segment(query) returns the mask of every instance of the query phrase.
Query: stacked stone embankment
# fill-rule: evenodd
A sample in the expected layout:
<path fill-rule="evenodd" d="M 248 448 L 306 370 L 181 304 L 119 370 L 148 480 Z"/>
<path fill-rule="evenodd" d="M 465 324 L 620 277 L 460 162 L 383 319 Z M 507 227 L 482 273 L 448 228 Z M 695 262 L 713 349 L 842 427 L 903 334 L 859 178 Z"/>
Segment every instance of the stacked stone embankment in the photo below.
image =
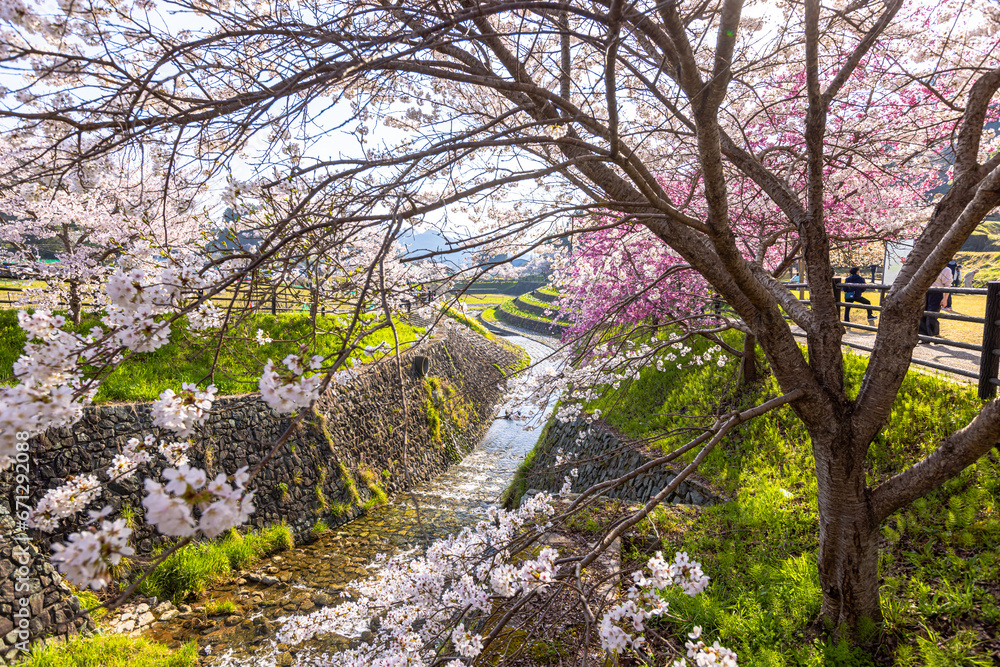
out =
<path fill-rule="evenodd" d="M 536 290 L 531 292 L 531 296 L 535 298 L 540 301 L 548 303 L 555 303 L 559 297 L 557 294 L 546 292 L 540 290 Z"/>
<path fill-rule="evenodd" d="M 358 516 L 378 500 L 425 480 L 457 460 L 476 443 L 489 424 L 501 397 L 500 383 L 520 361 L 515 354 L 462 327 L 452 327 L 449 332 L 402 355 L 403 383 L 401 388 L 394 358 L 361 369 L 359 378 L 347 386 L 334 386 L 319 402 L 318 409 L 297 424 L 288 442 L 266 463 L 250 487 L 257 493 L 251 524 L 257 527 L 284 521 L 290 525 L 297 539 L 306 537 L 319 519 L 334 527 Z M 152 423 L 150 403 L 92 406 L 73 427 L 51 429 L 30 442 L 30 505 L 68 476 L 92 472 L 105 481 L 111 461 L 129 439 L 157 432 Z M 206 469 L 210 477 L 260 463 L 293 420 L 273 412 L 257 394 L 219 398 L 203 430 L 208 436 L 189 450 L 190 465 Z M 143 478 L 161 479 L 164 461 L 145 466 L 133 479 L 111 483 L 95 506 L 110 505 L 116 518 L 125 510 L 134 516 L 133 548 L 147 555 L 166 542 L 142 519 Z M 32 532 L 30 536 L 38 550 L 31 557 L 34 585 L 46 592 L 61 585 L 48 560 L 50 545 L 45 534 Z M 73 630 L 45 601 L 46 614 L 36 614 L 31 639 L 50 634 L 64 634 Z M 12 471 L 0 473 L 0 506 L 11 512 L 19 494 Z M 0 589 L 0 630 L 4 627 L 16 598 L 6 585 Z M 417 377 L 412 362 L 415 356 L 428 357 L 431 365 L 427 377 Z M 0 535 L 4 548 L 16 536 L 13 527 L 4 526 Z M 85 516 L 64 526 L 64 532 L 80 529 Z"/>
<path fill-rule="evenodd" d="M 52 566 L 46 554 L 41 553 L 25 531 L 19 529 L 6 502 L 0 502 L 0 593 L 0 664 L 12 664 L 25 654 L 33 640 L 46 634 L 71 634 L 91 625 L 87 617 L 79 615 L 80 603 Z"/>
<path fill-rule="evenodd" d="M 495 316 L 499 320 L 512 326 L 516 327 L 544 335 L 558 337 L 563 334 L 565 327 L 553 322 L 543 321 L 522 316 L 504 310 L 502 306 L 498 306 L 494 311 Z"/>
<path fill-rule="evenodd" d="M 579 493 L 596 484 L 613 480 L 623 476 L 654 458 L 653 454 L 625 441 L 599 423 L 589 424 L 580 419 L 563 422 L 554 420 L 537 445 L 530 469 L 524 481 L 525 487 L 555 493 L 563 487 L 565 476 L 570 476 L 573 493 Z M 673 482 L 679 470 L 664 466 L 657 467 L 606 492 L 605 496 L 633 503 L 644 503 Z M 674 504 L 708 505 L 717 500 L 716 495 L 705 485 L 690 477 L 680 483 L 677 489 L 666 497 L 664 502 Z M 578 472 L 576 478 L 571 475 L 573 468 Z"/>

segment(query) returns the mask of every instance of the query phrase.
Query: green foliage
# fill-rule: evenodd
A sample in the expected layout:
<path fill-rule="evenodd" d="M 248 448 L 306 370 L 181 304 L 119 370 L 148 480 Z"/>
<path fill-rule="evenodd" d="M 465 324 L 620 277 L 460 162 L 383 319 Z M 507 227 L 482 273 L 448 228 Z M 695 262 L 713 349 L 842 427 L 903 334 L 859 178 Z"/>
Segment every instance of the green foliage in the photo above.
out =
<path fill-rule="evenodd" d="M 144 580 L 139 589 L 144 595 L 180 601 L 190 594 L 202 593 L 210 584 L 228 577 L 234 572 L 245 568 L 266 555 L 294 547 L 294 542 L 290 527 L 282 523 L 244 534 L 232 528 L 221 539 L 186 546 L 173 553 Z"/>
<path fill-rule="evenodd" d="M 338 466 L 341 474 L 341 478 L 352 504 L 356 505 L 361 502 L 360 496 L 358 492 L 357 485 L 353 476 L 350 471 L 343 462 L 338 461 Z"/>
<path fill-rule="evenodd" d="M 320 484 L 317 484 L 315 488 L 315 494 L 317 502 L 319 506 L 320 511 L 329 511 L 329 503 L 327 500 Z"/>
<path fill-rule="evenodd" d="M 280 492 L 281 500 L 283 501 L 288 499 L 290 495 L 289 490 L 287 483 L 281 482 L 276 486 Z"/>
<path fill-rule="evenodd" d="M 98 619 L 108 614 L 105 608 L 95 609 L 102 603 L 102 602 L 92 590 L 88 589 L 78 590 L 71 586 L 73 593 L 79 601 L 81 610 L 96 609 L 90 614 L 93 619 Z"/>
<path fill-rule="evenodd" d="M 554 317 L 543 317 L 529 313 L 517 307 L 515 298 L 503 303 L 499 306 L 500 309 L 513 315 L 544 323 L 551 323 L 556 321 Z M 540 302 L 536 304 L 551 309 L 553 304 L 547 304 Z M 569 324 L 569 321 L 558 320 L 558 324 Z"/>
<path fill-rule="evenodd" d="M 299 314 L 266 315 L 258 314 L 231 329 L 227 335 L 232 336 L 220 350 L 215 372 L 211 379 L 221 395 L 245 393 L 257 390 L 260 370 L 268 358 L 279 360 L 292 353 L 299 353 L 300 344 L 310 344 L 310 354 L 328 355 L 340 350 L 342 335 L 335 333 L 313 336 L 312 322 L 307 315 Z M 130 355 L 103 383 L 95 398 L 96 402 L 153 400 L 166 388 L 177 388 L 182 382 L 199 383 L 211 372 L 215 348 L 190 339 L 182 327 L 173 327 L 170 343 L 153 352 Z M 16 311 L 3 309 L 0 313 L 0 383 L 13 383 L 12 365 L 20 355 L 27 338 L 17 324 Z M 364 346 L 377 346 L 381 343 L 394 344 L 391 329 L 383 328 L 365 338 L 360 348 L 350 355 L 350 363 L 365 363 L 374 359 L 364 351 Z M 401 343 L 416 340 L 423 331 L 397 321 L 396 326 Z M 339 318 L 318 315 L 316 324 L 321 331 L 335 331 Z M 100 324 L 98 315 L 90 314 L 85 316 L 80 327 L 68 327 L 83 333 Z M 261 346 L 253 340 L 257 329 L 262 329 L 274 342 Z M 367 321 L 373 321 L 372 316 L 364 316 Z"/>
<path fill-rule="evenodd" d="M 321 518 L 315 522 L 311 532 L 313 536 L 318 536 L 323 534 L 330 531 L 330 529 L 327 523 Z"/>
<path fill-rule="evenodd" d="M 441 422 L 440 414 L 431 398 L 427 398 L 423 406 L 429 429 L 432 441 L 440 443 L 442 441 Z"/>
<path fill-rule="evenodd" d="M 693 512 L 673 507 L 661 511 L 655 520 L 667 555 L 684 550 L 701 561 L 712 582 L 705 594 L 692 598 L 676 591 L 666 594 L 672 614 L 660 620 L 666 632 L 681 637 L 695 625 L 702 625 L 707 641 L 718 641 L 738 652 L 741 666 L 784 665 L 874 665 L 871 654 L 847 640 L 817 639 L 815 625 L 822 602 L 816 560 L 818 541 L 817 484 L 808 433 L 787 406 L 735 428 L 707 458 L 698 472 L 730 500 Z M 990 665 L 984 634 L 974 628 L 1000 625 L 1000 607 L 990 590 L 1000 578 L 1000 451 L 995 449 L 934 492 L 889 518 L 884 527 L 880 566 L 883 625 L 865 627 L 866 650 L 875 647 L 878 664 L 919 665 Z M 722 372 L 714 365 L 642 370 L 639 378 L 587 406 L 603 409 L 602 419 L 634 438 L 653 437 L 663 449 L 671 449 L 691 436 L 662 434 L 672 428 L 701 424 L 694 416 L 752 406 L 780 392 L 772 377 L 742 394 L 733 381 L 735 362 Z M 949 433 L 970 420 L 982 407 L 973 387 L 914 372 L 906 376 L 888 422 L 871 447 L 868 464 L 869 485 L 876 485 L 927 455 Z M 848 396 L 856 396 L 868 360 L 864 356 L 844 354 Z M 708 343 L 696 343 L 698 355 Z"/>
<path fill-rule="evenodd" d="M 342 503 L 335 503 L 331 505 L 330 512 L 331 515 L 338 518 L 343 518 L 349 516 L 352 507 L 350 504 Z"/>
<path fill-rule="evenodd" d="M 479 322 L 457 310 L 449 306 L 445 305 L 441 309 L 444 314 L 460 323 L 484 337 L 492 339 L 493 335 Z"/>
<path fill-rule="evenodd" d="M 137 526 L 136 517 L 140 514 L 132 506 L 126 503 L 122 505 L 119 511 L 119 518 L 126 520 L 126 526 L 134 531 Z"/>
<path fill-rule="evenodd" d="M 230 599 L 212 599 L 207 602 L 203 608 L 206 615 L 210 616 L 231 615 L 236 613 L 237 607 L 235 603 Z"/>
<path fill-rule="evenodd" d="M 378 482 L 378 478 L 372 469 L 364 466 L 359 466 L 359 475 L 372 495 L 363 505 L 366 510 L 386 505 L 388 502 L 388 496 Z"/>
<path fill-rule="evenodd" d="M 89 636 L 72 636 L 67 641 L 43 647 L 36 644 L 24 662 L 20 663 L 21 667 L 194 667 L 198 664 L 197 645 L 192 641 L 177 649 L 170 649 L 166 646 L 140 637 L 132 638 L 119 634 L 96 634 Z"/>

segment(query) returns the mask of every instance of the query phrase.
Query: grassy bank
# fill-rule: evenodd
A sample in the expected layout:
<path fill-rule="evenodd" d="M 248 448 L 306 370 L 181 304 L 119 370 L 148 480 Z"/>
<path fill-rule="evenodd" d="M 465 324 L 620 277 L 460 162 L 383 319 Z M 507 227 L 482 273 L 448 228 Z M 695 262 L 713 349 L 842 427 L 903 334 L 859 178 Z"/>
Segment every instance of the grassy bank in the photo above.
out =
<path fill-rule="evenodd" d="M 257 391 L 260 370 L 268 358 L 279 361 L 289 354 L 298 353 L 302 343 L 310 344 L 310 354 L 328 355 L 340 349 L 341 337 L 335 334 L 313 336 L 312 323 L 307 315 L 283 314 L 279 315 L 257 315 L 233 330 L 219 351 L 215 372 L 209 378 L 223 395 Z M 178 388 L 181 382 L 198 383 L 209 376 L 215 354 L 215 345 L 191 339 L 178 327 L 173 327 L 170 343 L 153 352 L 130 356 L 104 381 L 96 397 L 96 402 L 152 401 L 166 388 Z M 0 383 L 13 383 L 12 366 L 22 351 L 26 338 L 18 325 L 15 311 L 0 311 Z M 363 346 L 376 346 L 384 342 L 391 348 L 393 341 L 392 330 L 385 328 L 364 339 Z M 423 331 L 398 321 L 396 325 L 402 343 L 416 340 Z M 334 317 L 318 316 L 317 320 L 320 330 L 331 330 L 337 325 Z M 374 359 L 362 349 L 351 354 L 352 363 L 364 363 Z M 88 316 L 77 330 L 85 332 L 100 324 L 96 316 Z M 258 345 L 253 337 L 260 328 L 274 341 L 265 345 Z"/>
<path fill-rule="evenodd" d="M 668 595 L 672 615 L 659 621 L 668 635 L 682 636 L 700 624 L 709 643 L 716 640 L 738 652 L 740 666 L 815 665 L 992 666 L 1000 654 L 997 629 L 1000 623 L 1000 452 L 996 448 L 958 477 L 889 519 L 882 529 L 880 572 L 884 625 L 868 627 L 861 649 L 844 641 L 836 643 L 816 623 L 822 599 L 815 560 L 818 543 L 817 487 L 808 434 L 791 410 L 783 407 L 734 430 L 706 460 L 699 472 L 732 500 L 707 508 L 659 507 L 653 523 L 666 553 L 683 550 L 702 562 L 712 582 L 706 593 L 691 599 L 682 593 Z M 729 409 L 754 405 L 780 392 L 772 378 L 748 392 L 739 392 L 732 381 L 735 364 L 722 373 L 716 365 L 646 370 L 617 397 L 607 397 L 592 404 L 612 426 L 633 437 L 654 437 L 670 428 L 692 425 L 692 415 L 708 413 L 722 405 Z M 869 483 L 875 485 L 928 454 L 944 435 L 967 422 L 981 407 L 974 388 L 911 372 L 904 382 L 886 426 L 873 444 L 868 464 Z M 845 358 L 849 397 L 856 395 L 868 360 L 848 353 Z M 669 450 L 686 437 L 657 436 L 656 445 Z M 648 558 L 630 546 L 633 560 Z M 642 527 L 652 537 L 654 526 L 648 522 Z"/>
<path fill-rule="evenodd" d="M 270 554 L 292 548 L 294 543 L 290 528 L 284 524 L 278 524 L 244 534 L 232 529 L 222 539 L 190 545 L 179 550 L 170 556 L 140 585 L 139 590 L 145 596 L 155 596 L 159 599 L 169 599 L 179 602 L 189 595 L 203 593 L 212 583 L 225 579 Z"/>
<path fill-rule="evenodd" d="M 517 307 L 515 299 L 512 299 L 501 304 L 499 308 L 513 315 L 543 323 L 554 323 L 567 326 L 570 322 L 563 320 L 556 320 L 553 318 L 547 318 L 529 313 Z M 551 304 L 545 304 L 540 302 L 540 305 L 551 309 Z"/>
<path fill-rule="evenodd" d="M 19 663 L 20 667 L 195 667 L 198 663 L 196 642 L 189 642 L 178 649 L 170 649 L 164 645 L 141 638 L 130 638 L 124 635 L 109 634 L 105 635 L 97 634 L 89 637 L 75 636 L 64 642 L 45 647 L 35 646 L 24 662 Z"/>
<path fill-rule="evenodd" d="M 963 275 L 972 270 L 979 270 L 973 281 L 975 287 L 985 287 L 988 282 L 1000 279 L 1000 252 L 991 251 L 983 252 L 957 252 L 954 258 L 962 267 Z"/>
<path fill-rule="evenodd" d="M 530 364 L 530 357 L 519 347 L 507 341 L 504 337 L 495 335 L 476 320 L 452 308 L 445 306 L 443 310 L 447 316 L 519 357 L 513 369 L 506 370 L 500 369 L 505 375 L 522 370 Z M 487 321 L 496 321 L 492 319 Z"/>

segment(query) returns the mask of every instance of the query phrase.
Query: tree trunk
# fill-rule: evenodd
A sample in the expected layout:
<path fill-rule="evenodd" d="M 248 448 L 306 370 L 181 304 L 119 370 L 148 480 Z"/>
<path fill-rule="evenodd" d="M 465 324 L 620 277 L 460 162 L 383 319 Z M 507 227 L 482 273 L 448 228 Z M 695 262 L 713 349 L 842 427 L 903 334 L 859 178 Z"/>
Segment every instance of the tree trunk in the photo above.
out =
<path fill-rule="evenodd" d="M 881 623 L 878 568 L 879 552 L 879 525 L 874 523 L 869 491 L 866 485 L 863 456 L 852 456 L 856 449 L 848 438 L 842 436 L 824 443 L 813 441 L 818 481 L 818 498 L 820 522 L 820 538 L 818 556 L 819 581 L 823 592 L 822 617 L 839 629 L 855 629 L 864 617 Z"/>
<path fill-rule="evenodd" d="M 81 324 L 82 316 L 82 300 L 80 292 L 79 283 L 71 279 L 69 283 L 68 305 L 72 322 L 78 326 Z"/>

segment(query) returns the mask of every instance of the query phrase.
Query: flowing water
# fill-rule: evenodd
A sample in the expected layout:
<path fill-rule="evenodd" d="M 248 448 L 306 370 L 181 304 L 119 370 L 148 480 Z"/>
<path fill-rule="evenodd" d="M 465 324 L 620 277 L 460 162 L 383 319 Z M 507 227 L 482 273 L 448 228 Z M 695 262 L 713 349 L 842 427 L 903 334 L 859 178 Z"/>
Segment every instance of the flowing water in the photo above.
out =
<path fill-rule="evenodd" d="M 481 520 L 487 507 L 496 504 L 526 454 L 532 449 L 555 400 L 529 422 L 537 428 L 525 431 L 523 422 L 496 417 L 480 443 L 461 461 L 436 477 L 395 498 L 390 504 L 331 532 L 312 543 L 267 558 L 237 580 L 214 588 L 208 596 L 216 603 L 231 599 L 238 611 L 208 617 L 205 612 L 206 598 L 190 608 L 181 605 L 179 615 L 153 624 L 143 635 L 175 647 L 194 638 L 203 652 L 207 646 L 214 657 L 231 650 L 235 657 L 245 659 L 274 651 L 278 665 L 291 663 L 290 647 L 279 645 L 272 649 L 277 617 L 308 613 L 334 602 L 351 581 L 366 575 L 376 555 L 418 547 Z M 507 339 L 524 348 L 535 362 L 552 351 L 541 343 L 517 335 Z M 345 645 L 348 638 L 327 635 L 304 645 L 311 649 L 330 652 Z"/>

